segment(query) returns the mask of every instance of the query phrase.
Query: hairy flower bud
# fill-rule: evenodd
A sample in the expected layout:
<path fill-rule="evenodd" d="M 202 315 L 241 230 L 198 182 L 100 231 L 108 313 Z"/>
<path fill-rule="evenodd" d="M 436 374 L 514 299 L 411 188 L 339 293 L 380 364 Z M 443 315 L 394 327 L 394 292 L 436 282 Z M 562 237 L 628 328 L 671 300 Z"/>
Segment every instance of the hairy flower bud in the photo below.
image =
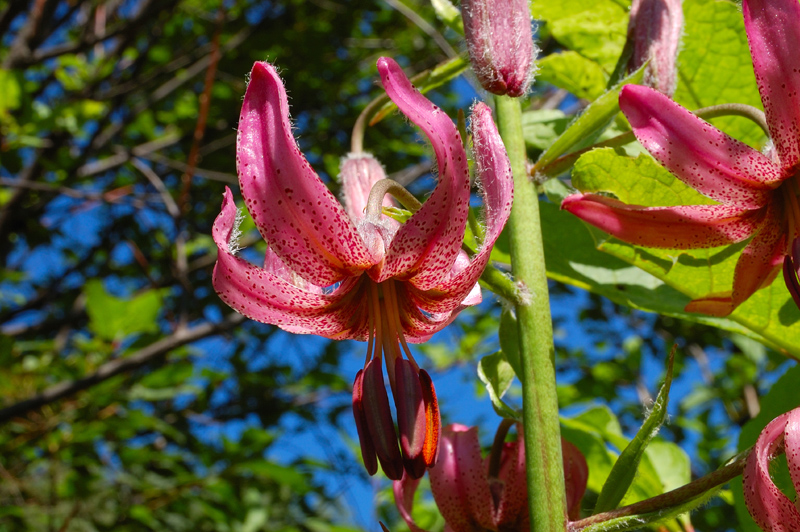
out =
<path fill-rule="evenodd" d="M 533 41 L 529 0 L 462 0 L 462 14 L 467 45 L 472 66 L 483 88 L 494 94 L 518 97 L 526 94 L 533 80 L 533 62 L 537 51 Z"/>
<path fill-rule="evenodd" d="M 628 71 L 633 72 L 642 66 L 645 62 L 650 61 L 645 73 L 644 84 L 653 88 L 670 97 L 674 94 L 677 84 L 677 67 L 676 62 L 683 23 L 682 0 L 633 0 L 627 37 L 633 42 L 633 52 L 628 65 Z"/>

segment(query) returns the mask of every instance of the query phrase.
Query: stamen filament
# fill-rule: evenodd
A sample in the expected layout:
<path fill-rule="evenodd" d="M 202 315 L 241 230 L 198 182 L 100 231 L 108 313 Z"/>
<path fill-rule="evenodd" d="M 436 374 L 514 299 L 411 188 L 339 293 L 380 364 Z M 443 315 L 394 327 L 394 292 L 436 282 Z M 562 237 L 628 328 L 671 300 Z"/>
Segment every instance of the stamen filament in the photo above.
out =
<path fill-rule="evenodd" d="M 366 354 L 366 359 L 364 365 L 365 368 L 372 356 L 373 347 L 374 343 L 374 329 L 375 325 L 373 305 L 371 303 L 371 298 L 370 296 L 367 303 L 368 325 L 368 348 Z M 374 283 L 367 281 L 370 286 L 370 291 L 372 291 L 371 287 Z"/>
<path fill-rule="evenodd" d="M 370 286 L 371 312 L 375 314 L 373 317 L 375 328 L 375 340 L 374 351 L 372 354 L 373 358 L 377 358 L 380 360 L 381 356 L 382 330 L 382 322 L 380 310 L 380 303 L 377 284 L 369 282 Z"/>
<path fill-rule="evenodd" d="M 416 371 L 419 372 L 419 367 L 410 351 L 410 350 L 404 337 L 402 325 L 400 317 L 400 312 L 399 299 L 397 295 L 394 281 L 389 281 L 383 284 L 387 285 L 385 292 L 387 295 L 387 306 L 392 316 L 397 333 L 397 337 L 408 359 Z"/>

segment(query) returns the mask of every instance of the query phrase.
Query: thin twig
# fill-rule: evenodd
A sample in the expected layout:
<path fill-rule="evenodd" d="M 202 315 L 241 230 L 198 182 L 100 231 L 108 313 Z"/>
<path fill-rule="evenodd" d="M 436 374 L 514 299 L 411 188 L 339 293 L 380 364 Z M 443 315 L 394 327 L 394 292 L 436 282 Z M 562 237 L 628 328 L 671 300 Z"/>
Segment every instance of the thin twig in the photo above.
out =
<path fill-rule="evenodd" d="M 622 517 L 645 514 L 678 506 L 691 500 L 716 487 L 724 484 L 742 474 L 747 458 L 753 448 L 752 447 L 735 456 L 729 463 L 713 472 L 687 484 L 663 494 L 633 504 L 597 514 L 569 524 L 569 532 L 578 532 L 591 525 Z"/>
<path fill-rule="evenodd" d="M 96 372 L 76 380 L 62 382 L 47 389 L 35 396 L 16 403 L 0 410 L 0 423 L 4 423 L 14 418 L 22 415 L 101 383 L 119 374 L 139 368 L 168 353 L 173 349 L 208 336 L 229 330 L 243 322 L 246 317 L 237 313 L 231 313 L 218 323 L 207 322 L 189 329 L 179 329 L 169 337 L 163 338 L 127 357 L 110 361 L 100 366 Z"/>

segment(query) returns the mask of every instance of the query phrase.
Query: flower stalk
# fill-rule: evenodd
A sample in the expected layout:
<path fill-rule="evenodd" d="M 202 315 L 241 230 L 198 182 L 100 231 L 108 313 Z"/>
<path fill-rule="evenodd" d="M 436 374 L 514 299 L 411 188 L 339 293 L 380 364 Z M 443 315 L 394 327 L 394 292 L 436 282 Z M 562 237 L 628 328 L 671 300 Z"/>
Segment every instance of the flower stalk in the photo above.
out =
<path fill-rule="evenodd" d="M 524 434 L 531 528 L 532 532 L 565 532 L 567 514 L 561 441 L 556 390 L 554 345 L 537 192 L 526 171 L 526 156 L 519 101 L 505 96 L 496 96 L 498 128 L 508 153 L 514 178 L 515 198 L 508 224 L 511 247 L 512 271 L 516 280 L 526 286 L 531 296 L 530 301 L 516 303 L 522 366 Z"/>

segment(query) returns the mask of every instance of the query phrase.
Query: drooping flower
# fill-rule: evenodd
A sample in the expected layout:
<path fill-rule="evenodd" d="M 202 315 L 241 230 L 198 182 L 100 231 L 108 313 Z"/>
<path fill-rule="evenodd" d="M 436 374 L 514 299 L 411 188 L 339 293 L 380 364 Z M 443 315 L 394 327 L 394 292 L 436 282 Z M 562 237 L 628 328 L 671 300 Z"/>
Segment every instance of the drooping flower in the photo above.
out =
<path fill-rule="evenodd" d="M 473 70 L 484 89 L 494 94 L 515 97 L 525 96 L 534 78 L 533 66 L 537 50 L 533 42 L 530 5 L 529 0 L 462 0 L 461 9 L 467 46 Z"/>
<path fill-rule="evenodd" d="M 767 425 L 760 435 L 755 446 L 748 457 L 743 475 L 743 482 L 745 501 L 749 512 L 760 528 L 767 532 L 795 532 L 800 530 L 800 511 L 797 501 L 793 504 L 788 497 L 779 490 L 772 480 L 769 470 L 769 463 L 777 455 L 780 448 L 784 448 L 790 476 L 796 492 L 800 493 L 800 407 L 776 418 Z"/>
<path fill-rule="evenodd" d="M 524 444 L 520 429 L 517 441 L 503 444 L 497 471 L 491 471 L 490 456 L 482 458 L 477 429 L 454 423 L 443 430 L 439 461 L 429 472 L 431 491 L 437 506 L 446 524 L 445 529 L 454 532 L 465 532 L 530 530 Z M 586 488 L 588 477 L 588 468 L 585 458 L 575 446 L 562 439 L 562 451 L 564 463 L 567 504 L 569 519 L 578 519 L 580 510 L 580 503 Z M 413 532 L 425 532 L 414 521 L 411 515 L 413 498 L 420 481 L 406 476 L 402 480 L 393 482 L 395 501 L 401 515 Z"/>
<path fill-rule="evenodd" d="M 677 58 L 683 23 L 682 0 L 634 0 L 631 7 L 628 33 L 634 47 L 628 65 L 628 71 L 633 72 L 642 66 L 645 62 L 650 61 L 644 76 L 644 84 L 671 97 L 674 93 L 677 85 Z"/>
<path fill-rule="evenodd" d="M 236 256 L 237 212 L 230 189 L 226 189 L 221 212 L 214 223 L 213 236 L 219 252 L 213 276 L 214 287 L 223 301 L 248 317 L 298 334 L 315 334 L 334 339 L 356 339 L 368 342 L 365 366 L 355 377 L 353 405 L 365 465 L 370 474 L 376 473 L 379 460 L 388 477 L 399 480 L 404 470 L 418 478 L 436 459 L 440 426 L 438 407 L 430 376 L 416 364 L 406 342 L 422 342 L 451 322 L 460 310 L 481 301 L 478 281 L 510 211 L 513 185 L 507 156 L 487 106 L 479 102 L 472 110 L 473 149 L 484 198 L 486 233 L 480 251 L 470 258 L 461 249 L 470 200 L 470 179 L 467 159 L 458 130 L 446 114 L 417 92 L 394 60 L 382 58 L 377 62 L 382 84 L 399 109 L 428 136 L 437 159 L 439 180 L 435 190 L 417 212 L 402 224 L 383 215 L 384 194 L 383 167 L 368 154 L 353 154 L 344 161 L 342 171 L 346 209 L 336 200 L 302 155 L 292 135 L 287 96 L 281 80 L 272 65 L 260 62 L 254 65 L 240 116 L 237 144 L 237 169 L 245 203 L 259 231 L 268 244 L 263 269 Z M 381 365 L 384 359 L 398 414 L 400 449 L 391 416 Z"/>
<path fill-rule="evenodd" d="M 797 172 L 800 168 L 800 57 L 796 52 L 800 47 L 800 6 L 796 0 L 743 0 L 743 13 L 755 72 L 774 148 L 774 156 L 770 157 L 730 137 L 654 90 L 632 85 L 624 87 L 620 96 L 620 105 L 641 144 L 666 168 L 682 181 L 721 204 L 668 207 L 646 207 L 626 204 L 596 194 L 576 194 L 566 198 L 561 207 L 626 242 L 649 247 L 684 249 L 711 247 L 739 242 L 751 238 L 736 265 L 731 291 L 711 294 L 690 302 L 685 310 L 725 317 L 759 289 L 770 284 L 782 266 L 786 284 L 796 303 L 800 306 L 800 284 L 797 277 L 800 266 L 800 208 Z"/>

